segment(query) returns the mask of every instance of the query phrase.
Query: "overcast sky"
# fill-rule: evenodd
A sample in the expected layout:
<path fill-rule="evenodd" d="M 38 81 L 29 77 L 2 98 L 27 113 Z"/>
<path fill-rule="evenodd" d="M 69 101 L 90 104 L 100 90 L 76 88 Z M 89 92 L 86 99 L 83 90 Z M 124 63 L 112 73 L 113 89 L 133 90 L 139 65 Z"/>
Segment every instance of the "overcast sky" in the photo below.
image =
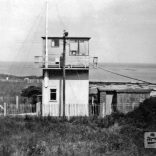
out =
<path fill-rule="evenodd" d="M 156 63 L 156 0 L 49 0 L 49 36 L 62 36 L 63 30 L 65 29 L 69 32 L 69 36 L 80 36 L 91 37 L 90 44 L 90 56 L 98 56 L 100 61 L 107 62 L 115 62 L 122 63 L 120 62 L 137 63 Z M 0 61 L 33 61 L 34 55 L 42 55 L 42 47 L 41 36 L 43 36 L 45 31 L 45 0 L 0 0 L 0 35 L 1 33 L 0 42 Z"/>

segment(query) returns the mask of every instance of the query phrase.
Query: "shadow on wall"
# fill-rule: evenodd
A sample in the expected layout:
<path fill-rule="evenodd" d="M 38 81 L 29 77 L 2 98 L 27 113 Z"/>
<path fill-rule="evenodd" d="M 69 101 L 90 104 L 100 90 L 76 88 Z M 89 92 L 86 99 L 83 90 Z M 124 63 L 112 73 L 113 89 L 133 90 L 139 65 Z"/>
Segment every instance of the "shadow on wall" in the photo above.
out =
<path fill-rule="evenodd" d="M 140 106 L 133 111 L 126 114 L 125 116 L 127 119 L 131 119 L 130 123 L 131 121 L 133 124 L 133 122 L 137 123 L 138 122 L 143 123 L 150 126 L 151 124 L 156 122 L 156 97 L 150 97 L 149 99 L 145 99 L 140 105 Z"/>
<path fill-rule="evenodd" d="M 125 126 L 132 127 L 137 127 L 142 129 L 146 129 L 146 131 L 148 130 L 153 131 L 151 130 L 155 131 L 156 129 L 156 97 L 150 97 L 149 99 L 145 99 L 136 109 L 126 114 L 119 112 L 119 111 L 111 113 L 110 115 L 107 115 L 103 118 L 99 118 L 98 122 L 98 127 L 105 128 L 111 127 L 112 126 L 116 123 L 117 123 L 121 126 L 123 126 L 123 130 Z M 136 128 L 135 130 L 137 130 Z"/>

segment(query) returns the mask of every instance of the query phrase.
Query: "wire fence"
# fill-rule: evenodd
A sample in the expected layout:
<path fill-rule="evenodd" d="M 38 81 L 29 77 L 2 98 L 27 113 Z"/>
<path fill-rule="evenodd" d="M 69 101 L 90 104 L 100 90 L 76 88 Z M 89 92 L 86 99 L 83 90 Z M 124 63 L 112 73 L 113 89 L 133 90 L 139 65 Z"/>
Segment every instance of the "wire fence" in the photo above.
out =
<path fill-rule="evenodd" d="M 13 104 L 7 104 L 6 107 L 6 114 L 8 115 L 15 114 L 19 114 L 32 113 L 36 113 L 36 105 L 28 104 L 20 104 L 17 108 L 17 105 Z"/>

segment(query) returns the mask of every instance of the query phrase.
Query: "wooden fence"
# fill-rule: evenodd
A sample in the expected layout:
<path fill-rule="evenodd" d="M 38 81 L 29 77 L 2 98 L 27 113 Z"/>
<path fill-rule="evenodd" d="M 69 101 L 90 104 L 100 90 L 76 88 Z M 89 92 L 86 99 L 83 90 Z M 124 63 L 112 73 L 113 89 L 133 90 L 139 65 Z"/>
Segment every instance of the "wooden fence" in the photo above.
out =
<path fill-rule="evenodd" d="M 96 103 L 92 103 L 94 104 L 89 104 L 89 116 L 99 116 L 100 114 L 100 104 Z"/>
<path fill-rule="evenodd" d="M 0 115 L 8 116 L 11 115 L 16 115 L 14 116 L 19 115 L 40 115 L 41 110 L 40 107 L 41 107 L 40 103 L 35 104 L 37 105 L 25 103 L 26 104 L 17 104 L 19 105 L 15 104 L 10 104 L 4 103 L 2 107 L 2 105 L 0 105 Z"/>
<path fill-rule="evenodd" d="M 66 107 L 66 115 L 69 116 L 88 116 L 89 115 L 88 112 L 88 105 L 86 104 L 67 104 Z"/>
<path fill-rule="evenodd" d="M 65 115 L 68 116 L 87 116 L 89 115 L 88 110 L 89 106 L 88 108 L 88 104 L 66 104 L 65 109 Z M 43 114 L 41 115 L 46 116 L 62 116 L 63 114 L 63 110 L 62 106 L 60 109 L 60 106 L 57 104 L 46 104 L 42 106 L 43 112 Z"/>

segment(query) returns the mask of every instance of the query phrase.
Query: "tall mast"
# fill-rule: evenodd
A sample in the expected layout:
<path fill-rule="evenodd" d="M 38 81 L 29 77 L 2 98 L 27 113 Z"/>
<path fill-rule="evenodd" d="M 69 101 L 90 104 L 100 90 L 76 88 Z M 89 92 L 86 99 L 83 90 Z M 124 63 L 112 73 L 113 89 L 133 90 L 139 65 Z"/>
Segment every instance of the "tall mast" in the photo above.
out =
<path fill-rule="evenodd" d="M 46 46 L 45 59 L 45 67 L 48 68 L 48 0 L 46 0 Z"/>

